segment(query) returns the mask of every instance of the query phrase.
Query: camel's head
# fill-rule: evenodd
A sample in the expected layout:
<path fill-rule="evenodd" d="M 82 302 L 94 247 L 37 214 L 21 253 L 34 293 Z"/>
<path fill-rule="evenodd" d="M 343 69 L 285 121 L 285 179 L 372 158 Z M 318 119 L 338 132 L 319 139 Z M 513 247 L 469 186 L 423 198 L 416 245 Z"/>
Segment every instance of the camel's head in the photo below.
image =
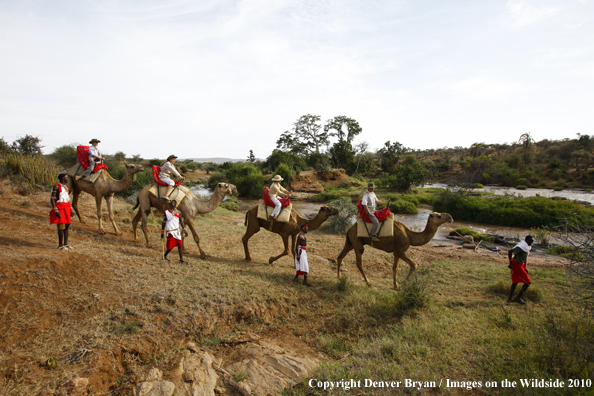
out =
<path fill-rule="evenodd" d="M 144 169 L 141 165 L 137 164 L 125 164 L 126 170 L 126 172 L 131 174 L 133 175 L 140 172 L 144 171 Z"/>
<path fill-rule="evenodd" d="M 437 227 L 447 222 L 448 223 L 453 223 L 453 219 L 451 215 L 447 213 L 440 213 L 434 212 L 429 215 L 428 222 L 428 224 L 431 224 Z"/>
<path fill-rule="evenodd" d="M 331 217 L 332 216 L 336 216 L 340 214 L 340 213 L 339 209 L 333 207 L 327 206 L 322 206 L 319 211 L 320 216 L 321 215 L 323 215 L 327 218 Z"/>
<path fill-rule="evenodd" d="M 216 188 L 221 194 L 226 195 L 234 195 L 238 194 L 238 191 L 235 185 L 227 183 L 218 183 Z"/>

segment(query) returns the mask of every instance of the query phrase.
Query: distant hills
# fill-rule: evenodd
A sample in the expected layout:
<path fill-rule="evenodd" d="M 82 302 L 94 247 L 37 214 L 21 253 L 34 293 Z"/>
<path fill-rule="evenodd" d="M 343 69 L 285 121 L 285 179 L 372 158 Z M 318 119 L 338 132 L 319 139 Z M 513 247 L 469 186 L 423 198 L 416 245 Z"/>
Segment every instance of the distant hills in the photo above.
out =
<path fill-rule="evenodd" d="M 185 159 L 179 158 L 180 162 L 185 160 L 190 159 L 197 163 L 201 163 L 210 162 L 218 164 L 221 164 L 225 162 L 244 162 L 247 160 L 245 159 L 238 159 L 226 158 L 217 157 L 213 158 L 183 158 Z"/>

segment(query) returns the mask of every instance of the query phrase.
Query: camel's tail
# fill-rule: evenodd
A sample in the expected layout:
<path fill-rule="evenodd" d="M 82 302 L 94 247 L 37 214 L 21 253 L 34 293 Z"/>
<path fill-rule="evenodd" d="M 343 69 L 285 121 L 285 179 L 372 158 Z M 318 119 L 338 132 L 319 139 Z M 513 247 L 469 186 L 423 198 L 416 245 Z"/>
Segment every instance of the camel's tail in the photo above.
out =
<path fill-rule="evenodd" d="M 249 211 L 246 211 L 245 215 L 245 219 L 244 224 L 246 227 L 248 224 L 248 215 Z"/>
<path fill-rule="evenodd" d="M 139 205 L 139 199 L 137 196 L 136 204 L 133 208 L 134 211 Z"/>
<path fill-rule="evenodd" d="M 343 249 L 339 255 L 337 259 L 337 261 L 339 264 L 353 247 L 351 240 L 350 240 L 348 232 L 347 232 L 345 244 Z"/>

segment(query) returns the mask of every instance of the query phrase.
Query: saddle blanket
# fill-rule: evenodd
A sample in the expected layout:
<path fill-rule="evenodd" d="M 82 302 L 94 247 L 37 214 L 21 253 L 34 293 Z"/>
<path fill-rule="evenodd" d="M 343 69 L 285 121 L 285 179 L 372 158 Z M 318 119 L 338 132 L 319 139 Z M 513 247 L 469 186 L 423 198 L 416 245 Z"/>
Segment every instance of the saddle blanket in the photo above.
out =
<path fill-rule="evenodd" d="M 393 229 L 394 215 L 392 212 L 384 222 L 380 222 L 378 230 L 380 231 L 378 237 L 389 237 L 393 236 Z M 364 238 L 369 238 L 369 234 L 372 230 L 373 224 L 364 222 L 359 216 L 357 222 L 357 237 Z"/>
<path fill-rule="evenodd" d="M 192 194 L 190 190 L 186 187 L 182 186 L 179 186 L 173 190 L 170 194 L 169 199 L 177 201 L 178 206 L 184 198 L 188 195 Z M 165 194 L 167 190 L 167 186 L 158 186 L 154 183 L 149 190 L 149 193 L 155 197 L 163 199 L 165 198 Z"/>
<path fill-rule="evenodd" d="M 258 209 L 257 218 L 259 219 L 268 220 L 268 218 L 273 212 L 274 208 L 267 206 L 264 202 L 264 200 L 260 200 L 258 205 Z M 282 208 L 280 213 L 275 222 L 285 223 L 289 221 L 292 210 L 292 204 L 291 204 L 285 208 Z"/>
<path fill-rule="evenodd" d="M 73 180 L 75 176 L 84 174 L 85 169 L 79 164 L 77 164 L 73 166 L 66 172 L 67 176 L 68 174 Z M 92 183 L 96 181 L 99 176 L 106 170 L 104 169 L 100 169 L 100 170 L 94 173 L 93 173 L 89 176 L 82 179 L 80 180 L 84 180 Z"/>

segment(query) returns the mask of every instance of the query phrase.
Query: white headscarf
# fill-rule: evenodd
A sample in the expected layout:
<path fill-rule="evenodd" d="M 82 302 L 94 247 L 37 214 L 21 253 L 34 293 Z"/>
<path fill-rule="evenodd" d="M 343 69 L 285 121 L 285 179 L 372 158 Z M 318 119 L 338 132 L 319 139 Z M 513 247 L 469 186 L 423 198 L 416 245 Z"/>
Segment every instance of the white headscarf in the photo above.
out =
<path fill-rule="evenodd" d="M 523 241 L 514 246 L 514 248 L 518 247 L 524 251 L 524 252 L 529 253 L 532 247 L 525 241 Z"/>

